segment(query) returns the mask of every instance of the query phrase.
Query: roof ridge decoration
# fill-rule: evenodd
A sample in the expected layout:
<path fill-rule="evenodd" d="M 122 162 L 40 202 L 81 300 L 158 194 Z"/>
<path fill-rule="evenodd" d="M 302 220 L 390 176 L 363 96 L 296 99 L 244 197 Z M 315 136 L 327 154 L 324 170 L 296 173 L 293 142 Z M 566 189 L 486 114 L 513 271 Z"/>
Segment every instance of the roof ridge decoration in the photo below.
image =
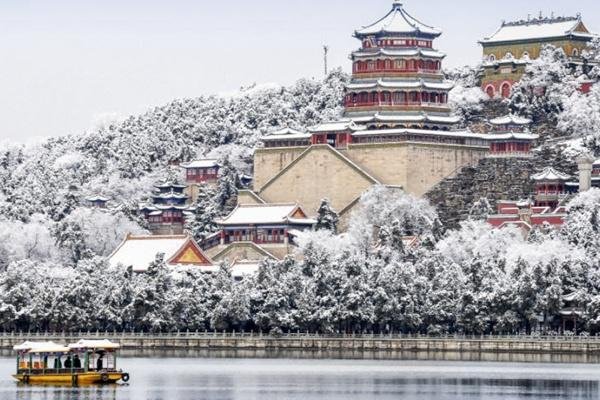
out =
<path fill-rule="evenodd" d="M 543 17 L 530 19 L 526 20 L 510 21 L 509 22 L 503 21 L 501 26 L 515 26 L 538 25 L 566 22 L 575 21 L 582 21 L 581 14 L 577 14 L 576 16 L 571 16 L 567 17 L 563 16 L 555 17 Z"/>
<path fill-rule="evenodd" d="M 509 22 L 503 21 L 496 31 L 491 35 L 479 41 L 480 44 L 489 44 L 529 40 L 538 40 L 550 38 L 557 38 L 569 36 L 575 36 L 585 38 L 592 38 L 596 36 L 588 31 L 583 23 L 581 15 L 579 14 L 575 17 L 543 17 Z"/>
<path fill-rule="evenodd" d="M 531 178 L 532 180 L 541 181 L 547 180 L 551 181 L 560 180 L 567 180 L 571 178 L 571 176 L 558 171 L 552 167 L 546 167 L 542 172 L 532 175 Z"/>
<path fill-rule="evenodd" d="M 402 2 L 398 0 L 394 0 L 391 11 L 375 22 L 360 29 L 354 32 L 356 37 L 372 35 L 383 33 L 395 33 L 399 34 L 406 33 L 421 33 L 437 37 L 442 34 L 441 30 L 426 24 L 411 16 L 404 8 Z"/>

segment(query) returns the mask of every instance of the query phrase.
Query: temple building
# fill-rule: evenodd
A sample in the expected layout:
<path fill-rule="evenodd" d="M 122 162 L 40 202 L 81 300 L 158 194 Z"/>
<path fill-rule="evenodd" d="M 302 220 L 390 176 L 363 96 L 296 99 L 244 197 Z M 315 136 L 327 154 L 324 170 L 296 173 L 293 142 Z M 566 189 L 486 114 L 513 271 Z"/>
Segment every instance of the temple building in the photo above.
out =
<path fill-rule="evenodd" d="M 180 271 L 192 269 L 205 273 L 216 273 L 220 267 L 219 263 L 213 261 L 191 236 L 183 235 L 166 235 L 136 236 L 129 234 L 108 258 L 110 266 L 116 267 L 131 268 L 134 273 L 146 273 L 149 267 L 156 259 L 157 255 L 162 254 L 166 267 Z M 231 272 L 234 278 L 239 279 L 256 272 L 258 268 L 258 263 L 232 263 Z"/>
<path fill-rule="evenodd" d="M 184 192 L 188 196 L 191 203 L 195 203 L 198 197 L 200 186 L 204 184 L 211 185 L 215 185 L 218 183 L 219 171 L 220 166 L 219 165 L 218 160 L 212 159 L 202 159 L 180 164 L 180 166 L 185 172 L 185 182 L 187 186 Z"/>
<path fill-rule="evenodd" d="M 86 198 L 87 205 L 92 208 L 102 209 L 106 209 L 109 201 L 110 201 L 110 199 L 106 197 L 98 195 L 94 195 Z"/>
<path fill-rule="evenodd" d="M 566 217 L 566 208 L 562 206 L 555 208 L 536 205 L 534 201 L 526 200 L 524 201 L 499 201 L 497 205 L 497 214 L 488 216 L 487 222 L 495 228 L 502 228 L 508 226 L 518 226 L 526 237 L 532 229 L 537 228 L 557 229 L 562 226 Z"/>
<path fill-rule="evenodd" d="M 219 167 L 218 161 L 213 159 L 205 159 L 201 160 L 196 160 L 186 163 L 179 164 L 185 171 L 185 181 L 188 185 L 193 184 L 197 184 L 208 183 L 212 184 L 216 183 L 218 179 Z"/>
<path fill-rule="evenodd" d="M 493 119 L 489 121 L 492 128 L 489 134 L 490 152 L 488 157 L 503 158 L 523 157 L 527 158 L 532 157 L 531 149 L 533 142 L 540 137 L 529 132 L 529 127 L 532 121 L 528 119 L 512 115 L 508 115 L 503 117 Z"/>
<path fill-rule="evenodd" d="M 441 70 L 444 54 L 434 49 L 434 41 L 442 32 L 421 22 L 409 14 L 399 1 L 394 1 L 389 12 L 374 23 L 354 32 L 354 37 L 360 41 L 360 48 L 352 54 L 352 79 L 346 88 L 344 97 L 345 113 L 341 120 L 327 121 L 303 131 L 287 128 L 269 133 L 262 138 L 262 147 L 255 150 L 253 187 L 240 193 L 238 204 L 298 203 L 309 216 L 315 216 L 322 199 L 327 197 L 340 217 L 340 227 L 343 231 L 348 216 L 364 192 L 376 184 L 395 187 L 417 196 L 422 196 L 443 179 L 454 176 L 464 167 L 475 165 L 490 152 L 489 135 L 454 129 L 453 125 L 459 119 L 451 114 L 447 102 L 452 84 L 445 81 Z"/>
<path fill-rule="evenodd" d="M 550 45 L 563 49 L 565 53 L 570 59 L 574 66 L 580 65 L 585 66 L 581 56 L 588 44 L 596 35 L 592 34 L 583 23 L 580 15 L 573 17 L 546 18 L 542 17 L 512 22 L 504 22 L 496 32 L 479 42 L 483 48 L 483 62 L 480 74 L 482 89 L 491 97 L 499 96 L 505 98 L 510 96 L 513 85 L 521 79 L 527 65 L 530 61 L 539 57 L 543 46 Z"/>
<path fill-rule="evenodd" d="M 542 172 L 532 175 L 531 178 L 535 183 L 535 195 L 534 193 L 535 203 L 537 206 L 548 207 L 555 210 L 559 205 L 564 205 L 565 201 L 570 193 L 567 191 L 566 186 L 567 182 L 571 179 L 571 176 L 560 172 L 551 167 L 547 167 Z"/>
<path fill-rule="evenodd" d="M 134 272 L 146 272 L 151 263 L 155 261 L 157 255 L 162 253 L 166 265 L 171 267 L 180 266 L 187 266 L 202 267 L 209 273 L 213 264 L 194 240 L 186 235 L 168 235 L 140 236 L 128 235 L 109 257 L 109 261 L 110 265 L 115 267 L 119 265 L 125 267 L 131 267 Z"/>
<path fill-rule="evenodd" d="M 440 30 L 425 24 L 410 15 L 404 8 L 400 1 L 394 1 L 392 10 L 382 18 L 370 25 L 355 31 L 354 35 L 361 43 L 361 48 L 351 54 L 352 66 L 352 82 L 347 86 L 344 99 L 345 117 L 372 128 L 419 128 L 437 130 L 449 130 L 459 119 L 451 116 L 448 104 L 448 93 L 453 87 L 452 83 L 445 81 L 442 71 L 442 61 L 446 56 L 434 48 L 434 40 L 442 34 Z"/>
<path fill-rule="evenodd" d="M 153 234 L 160 235 L 177 235 L 182 234 L 186 218 L 193 212 L 193 207 L 187 204 L 189 197 L 184 192 L 187 186 L 176 182 L 167 181 L 156 185 L 154 191 L 149 200 L 139 205 L 139 212 L 144 217 L 148 224 L 148 228 Z"/>
<path fill-rule="evenodd" d="M 519 201 L 500 201 L 497 205 L 497 214 L 488 216 L 488 223 L 495 227 L 500 228 L 511 225 L 520 227 L 526 236 L 534 228 L 557 229 L 562 226 L 567 215 L 566 205 L 573 194 L 578 193 L 568 186 L 571 176 L 558 171 L 551 167 L 547 167 L 539 173 L 530 176 L 534 184 L 534 192 L 531 199 Z M 585 164 L 580 161 L 580 174 L 585 175 Z"/>
<path fill-rule="evenodd" d="M 261 204 L 257 205 L 239 205 L 227 216 L 217 221 L 220 231 L 204 240 L 201 245 L 212 258 L 217 261 L 226 261 L 237 263 L 257 262 L 265 258 L 280 259 L 293 253 L 294 246 L 293 239 L 299 232 L 312 229 L 316 221 L 308 217 L 305 211 L 298 204 Z"/>

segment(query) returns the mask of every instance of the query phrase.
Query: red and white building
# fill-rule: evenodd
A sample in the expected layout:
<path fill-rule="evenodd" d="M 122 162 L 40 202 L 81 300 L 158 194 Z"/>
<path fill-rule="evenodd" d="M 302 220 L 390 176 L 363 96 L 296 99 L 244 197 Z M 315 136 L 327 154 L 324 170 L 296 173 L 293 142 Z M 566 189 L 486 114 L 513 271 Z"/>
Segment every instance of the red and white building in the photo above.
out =
<path fill-rule="evenodd" d="M 569 197 L 572 193 L 567 189 L 567 184 L 572 177 L 555 170 L 554 168 L 549 167 L 537 174 L 532 175 L 531 178 L 535 183 L 535 192 L 533 196 L 534 200 L 516 201 L 502 201 L 498 202 L 496 215 L 490 215 L 487 220 L 492 226 L 500 228 L 510 225 L 520 226 L 526 233 L 535 227 L 541 227 L 546 226 L 555 228 L 559 228 L 564 222 L 566 215 L 566 204 Z"/>
<path fill-rule="evenodd" d="M 395 0 L 391 11 L 375 23 L 355 31 L 353 36 L 361 41 L 361 48 L 351 54 L 353 69 L 351 83 L 347 85 L 344 99 L 345 117 L 367 126 L 371 129 L 400 128 L 416 128 L 436 130 L 449 130 L 451 126 L 457 122 L 458 118 L 451 116 L 448 104 L 448 93 L 454 85 L 445 80 L 442 70 L 442 64 L 445 54 L 435 49 L 433 41 L 442 34 L 440 30 L 419 21 L 407 12 L 400 1 Z"/>
<path fill-rule="evenodd" d="M 196 160 L 186 163 L 179 164 L 185 171 L 185 181 L 188 185 L 193 184 L 197 184 L 208 183 L 213 184 L 217 182 L 219 170 L 219 164 L 217 160 L 211 159 L 205 159 L 201 160 Z"/>
<path fill-rule="evenodd" d="M 489 138 L 490 148 L 490 157 L 502 158 L 507 157 L 532 157 L 531 150 L 533 142 L 540 137 L 529 132 L 529 127 L 532 121 L 528 119 L 516 116 L 511 114 L 506 116 L 490 120 L 491 130 Z"/>
<path fill-rule="evenodd" d="M 311 230 L 316 223 L 315 219 L 309 218 L 304 210 L 297 204 L 246 204 L 238 206 L 227 216 L 216 221 L 220 229 L 218 232 L 204 240 L 201 245 L 214 260 L 220 261 L 227 260 L 231 262 L 239 261 L 250 262 L 257 262 L 265 258 L 281 259 L 292 253 L 294 246 L 292 238 L 302 231 Z"/>
<path fill-rule="evenodd" d="M 189 197 L 184 192 L 187 186 L 174 182 L 164 182 L 156 185 L 154 190 L 148 201 L 139 204 L 139 211 L 142 216 L 148 223 L 148 228 L 153 234 L 160 235 L 182 235 L 186 219 L 194 212 L 194 207 L 188 204 Z"/>

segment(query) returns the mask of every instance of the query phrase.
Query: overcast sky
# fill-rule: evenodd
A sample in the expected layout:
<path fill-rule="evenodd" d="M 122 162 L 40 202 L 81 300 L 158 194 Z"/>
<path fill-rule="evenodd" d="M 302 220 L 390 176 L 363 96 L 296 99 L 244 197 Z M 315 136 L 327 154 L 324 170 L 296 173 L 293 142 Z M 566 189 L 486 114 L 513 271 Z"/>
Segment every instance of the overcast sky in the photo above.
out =
<path fill-rule="evenodd" d="M 27 140 L 33 137 L 80 133 L 108 115 L 125 116 L 177 98 L 194 97 L 204 94 L 230 92 L 253 82 L 289 84 L 302 77 L 320 77 L 322 73 L 322 44 L 330 45 L 330 65 L 350 69 L 348 54 L 359 45 L 351 36 L 353 30 L 376 20 L 390 9 L 392 0 L 240 0 L 218 1 L 196 0 L 0 0 L 0 139 Z M 596 0 L 565 1 L 561 0 L 458 0 L 405 0 L 405 6 L 412 15 L 443 30 L 444 34 L 437 42 L 437 47 L 448 54 L 445 64 L 451 66 L 476 63 L 481 53 L 477 40 L 494 32 L 503 19 L 510 20 L 539 14 L 574 15 L 580 11 L 589 29 L 600 31 L 600 2 Z"/>

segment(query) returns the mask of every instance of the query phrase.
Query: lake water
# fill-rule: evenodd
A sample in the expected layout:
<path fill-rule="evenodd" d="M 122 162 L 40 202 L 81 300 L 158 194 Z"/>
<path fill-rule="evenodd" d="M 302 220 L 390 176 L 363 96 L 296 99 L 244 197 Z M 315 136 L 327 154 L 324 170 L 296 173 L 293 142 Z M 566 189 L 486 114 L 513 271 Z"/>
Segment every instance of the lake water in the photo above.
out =
<path fill-rule="evenodd" d="M 166 352 L 148 353 L 124 352 L 119 366 L 131 374 L 130 384 L 80 388 L 25 386 L 15 383 L 10 377 L 15 365 L 12 358 L 4 351 L 0 357 L 0 399 L 45 400 L 129 400 L 274 399 L 299 399 L 303 400 L 322 399 L 400 399 L 404 400 L 421 399 L 447 400 L 452 399 L 600 399 L 600 368 L 595 363 L 561 363 L 519 362 L 421 360 L 409 356 L 406 360 L 366 359 L 355 355 L 322 359 L 310 359 L 311 354 L 251 354 L 246 358 L 229 358 L 231 354 L 219 352 L 209 353 L 170 353 Z"/>

